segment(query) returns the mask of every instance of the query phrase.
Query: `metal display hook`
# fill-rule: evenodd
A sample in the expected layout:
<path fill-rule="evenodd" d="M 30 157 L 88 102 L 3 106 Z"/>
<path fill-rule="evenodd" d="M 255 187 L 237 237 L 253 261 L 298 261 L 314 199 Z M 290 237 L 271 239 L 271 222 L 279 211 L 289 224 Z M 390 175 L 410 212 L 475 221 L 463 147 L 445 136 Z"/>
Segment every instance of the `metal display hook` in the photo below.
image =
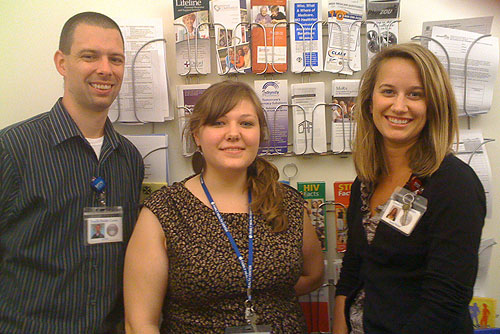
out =
<path fill-rule="evenodd" d="M 249 23 L 245 22 L 240 22 L 242 23 L 237 24 L 235 28 L 235 29 L 240 25 L 248 25 L 251 27 L 250 28 L 255 25 L 256 26 L 260 27 L 263 31 L 264 39 L 264 47 L 265 53 L 264 51 L 265 61 L 266 65 L 263 71 L 255 74 L 260 75 L 265 74 L 268 68 L 267 46 L 267 35 L 265 27 L 261 23 L 253 22 Z M 257 59 L 258 59 L 258 55 L 255 55 Z"/>
<path fill-rule="evenodd" d="M 198 44 L 199 36 L 198 32 L 200 28 L 206 25 L 209 29 L 211 24 L 212 23 L 206 22 L 204 22 L 200 24 L 195 28 L 195 54 L 194 58 L 195 64 L 194 69 L 195 67 L 196 74 L 206 75 L 209 73 L 203 73 L 199 71 L 198 66 Z"/>
<path fill-rule="evenodd" d="M 190 74 L 191 70 L 191 57 L 190 50 L 191 50 L 190 46 L 190 42 L 189 33 L 186 26 L 184 24 L 180 23 L 174 23 L 174 26 L 178 26 L 183 27 L 186 31 L 186 35 L 188 36 L 187 41 L 187 46 L 188 60 L 187 64 L 188 70 L 186 73 L 179 74 L 179 75 L 184 76 L 186 76 Z M 195 35 L 196 33 L 196 28 L 195 30 Z"/>
<path fill-rule="evenodd" d="M 287 113 L 289 107 L 297 107 L 301 109 L 303 113 L 304 118 L 304 122 L 307 123 L 306 111 L 303 107 L 297 104 L 280 104 L 275 108 L 273 118 L 273 129 L 276 129 L 276 115 L 279 109 L 283 107 L 287 107 Z M 305 149 L 303 153 L 297 154 L 295 155 L 304 155 L 307 151 L 307 125 L 304 129 L 305 145 Z M 284 153 L 282 153 L 278 152 L 275 146 L 272 146 L 272 147 L 277 155 L 284 155 Z"/>
<path fill-rule="evenodd" d="M 314 145 L 314 140 L 315 136 L 314 135 L 314 122 L 315 112 L 319 106 L 326 106 L 329 104 L 323 103 L 318 103 L 316 104 L 315 104 L 312 110 L 312 117 L 311 124 L 312 122 L 311 133 L 311 147 L 314 153 L 316 153 L 321 154 L 325 152 L 319 152 L 315 150 Z"/>
<path fill-rule="evenodd" d="M 347 210 L 346 206 L 344 204 L 337 202 L 333 201 L 329 200 L 331 201 L 325 201 L 325 202 L 320 204 L 319 207 L 320 208 L 327 205 L 341 206 L 343 209 Z M 334 212 L 336 211 L 326 210 L 326 212 Z"/>
<path fill-rule="evenodd" d="M 343 146 L 342 150 L 337 152 L 332 150 L 333 155 L 338 155 L 344 153 L 346 149 L 345 134 L 345 123 L 343 107 L 340 104 L 336 103 L 325 104 L 326 106 L 330 106 L 338 108 L 342 113 L 342 119 L 341 117 L 342 123 L 342 132 L 343 142 Z M 349 131 L 350 139 L 351 143 L 352 142 L 351 131 Z M 352 119 L 350 116 L 351 127 L 352 129 Z M 332 109 L 332 114 L 333 112 L 333 107 Z"/>
<path fill-rule="evenodd" d="M 148 156 L 157 151 L 162 150 L 168 149 L 168 147 L 166 146 L 162 146 L 164 147 L 159 147 L 154 149 L 150 151 L 146 154 L 144 155 L 143 160 L 145 160 Z"/>
<path fill-rule="evenodd" d="M 390 30 L 394 23 L 399 23 L 403 21 L 401 19 L 397 19 L 395 20 L 390 21 L 386 29 L 386 35 L 387 37 L 385 39 L 385 47 L 388 47 L 389 45 L 389 36 Z M 382 34 L 384 33 L 383 31 Z M 381 38 L 383 38 L 382 36 Z"/>
<path fill-rule="evenodd" d="M 362 21 L 364 20 L 355 20 L 350 24 L 348 32 L 348 38 L 350 39 L 352 28 L 355 24 L 360 23 L 360 30 L 361 30 L 362 23 L 363 24 L 371 23 L 372 24 L 376 27 L 377 31 L 377 42 L 379 50 L 380 52 L 381 39 L 380 32 L 380 28 L 377 22 L 370 20 Z M 347 55 L 348 61 L 348 67 L 352 72 L 356 72 L 359 70 L 355 70 L 351 67 L 350 50 L 351 50 L 350 45 L 350 41 L 348 41 L 348 51 Z M 357 39 L 360 38 L 360 31 L 358 33 Z"/>
<path fill-rule="evenodd" d="M 275 72 L 280 74 L 284 73 L 284 72 L 277 70 L 274 65 L 274 58 L 275 52 L 274 54 L 275 42 L 275 30 L 277 26 L 285 24 L 285 28 L 291 24 L 294 24 L 299 25 L 302 30 L 302 35 L 305 36 L 304 33 L 305 31 L 303 26 L 300 22 L 278 22 L 273 25 L 272 34 L 272 51 L 271 49 L 272 54 L 271 65 L 273 69 Z M 305 41 L 303 38 L 302 42 L 303 46 L 303 51 L 304 49 Z M 304 72 L 306 68 L 305 64 L 303 69 L 300 73 Z M 267 52 L 267 47 L 266 50 Z"/>
<path fill-rule="evenodd" d="M 480 40 L 484 38 L 492 36 L 490 35 L 492 34 L 487 34 L 479 37 L 474 40 L 470 45 L 467 50 L 464 62 L 464 84 L 463 105 L 463 109 L 468 119 L 467 118 L 468 123 L 468 127 L 469 131 L 471 127 L 470 124 L 470 120 L 471 116 L 470 115 L 467 111 L 467 81 L 468 71 L 467 73 L 468 60 L 470 52 L 474 45 Z"/>
<path fill-rule="evenodd" d="M 160 39 L 154 39 L 145 43 L 145 44 L 140 47 L 134 56 L 131 67 L 132 81 L 132 90 L 133 110 L 134 116 L 137 120 L 139 122 L 145 124 L 146 122 L 139 119 L 138 114 L 137 116 L 136 101 L 135 80 L 135 66 L 136 60 L 140 52 L 148 45 L 157 42 L 164 42 L 166 45 L 166 40 L 162 38 L 158 38 Z"/>
<path fill-rule="evenodd" d="M 224 29 L 226 38 L 226 45 L 225 47 L 228 51 L 230 47 L 229 45 L 229 41 L 227 28 L 223 24 L 219 23 L 213 23 L 213 26 L 220 26 Z M 221 74 L 218 75 L 224 75 L 228 74 L 230 70 L 230 66 L 227 66 L 226 70 Z M 216 49 L 218 54 L 218 47 L 222 46 L 216 42 Z M 236 51 L 235 49 L 234 51 Z"/>
<path fill-rule="evenodd" d="M 437 40 L 428 36 L 418 35 L 411 38 L 412 41 L 417 41 L 417 40 L 421 41 L 423 39 L 429 40 L 436 43 L 444 52 L 447 62 L 447 71 L 449 76 L 450 74 L 450 69 L 451 65 L 450 64 L 449 55 L 445 47 Z"/>
<path fill-rule="evenodd" d="M 342 30 L 340 24 L 334 21 L 330 21 L 326 22 L 321 20 L 318 20 L 311 25 L 310 44 L 309 50 L 310 54 L 310 57 L 309 66 L 313 72 L 314 72 L 318 73 L 322 71 L 317 71 L 313 68 L 311 64 L 312 46 L 312 42 L 313 30 L 314 26 L 321 22 L 322 25 L 327 23 L 328 27 L 328 46 L 330 46 L 330 39 L 331 39 L 333 35 L 332 30 L 330 30 L 330 24 L 333 24 L 337 26 L 339 30 L 340 34 L 340 43 L 342 59 L 342 66 L 339 71 L 334 72 L 330 72 L 334 74 L 339 73 L 344 69 L 345 62 L 343 37 Z"/>
<path fill-rule="evenodd" d="M 132 93 L 133 113 L 135 118 L 139 123 L 146 124 L 147 122 L 140 119 L 137 114 L 136 102 L 135 81 L 135 66 L 136 60 L 140 52 L 148 45 L 156 42 L 163 41 L 166 45 L 166 40 L 161 38 L 157 39 L 154 39 L 147 42 L 140 47 L 135 54 L 132 61 L 131 66 L 131 77 L 132 84 L 131 82 Z M 118 109 L 117 114 L 117 118 L 112 123 L 119 121 L 121 114 L 121 110 L 120 95 L 118 95 L 117 100 L 117 105 Z M 166 74 L 168 80 L 168 69 L 166 68 L 167 73 Z"/>
<path fill-rule="evenodd" d="M 184 105 L 185 106 L 178 106 L 177 109 L 182 109 L 188 114 L 192 114 L 192 109 Z M 185 140 L 187 144 L 187 141 L 188 140 L 184 135 L 184 129 L 179 129 L 181 133 L 181 141 L 184 140 Z M 184 156 L 187 157 L 193 156 L 192 155 L 196 152 L 185 152 Z"/>
<path fill-rule="evenodd" d="M 467 163 L 469 166 L 471 162 L 473 157 L 479 150 L 482 146 L 490 142 L 494 142 L 496 140 L 494 139 L 490 139 L 486 138 L 478 145 L 477 146 L 472 152 L 469 157 Z"/>

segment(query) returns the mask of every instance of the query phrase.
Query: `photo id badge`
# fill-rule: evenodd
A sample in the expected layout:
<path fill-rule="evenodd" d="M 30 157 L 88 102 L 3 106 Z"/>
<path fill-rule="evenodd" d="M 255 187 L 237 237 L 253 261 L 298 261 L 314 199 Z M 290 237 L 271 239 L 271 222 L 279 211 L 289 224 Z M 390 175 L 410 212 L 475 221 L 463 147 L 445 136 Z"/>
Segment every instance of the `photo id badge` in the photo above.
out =
<path fill-rule="evenodd" d="M 392 195 L 383 212 L 381 217 L 382 221 L 399 231 L 407 236 L 410 235 L 422 216 L 427 211 L 427 199 L 405 188 L 397 187 L 395 191 Z"/>
<path fill-rule="evenodd" d="M 225 329 L 225 334 L 241 334 L 245 333 L 262 334 L 270 334 L 271 332 L 271 326 L 267 325 L 256 325 L 254 326 L 250 325 L 247 325 L 243 326 L 229 327 Z"/>
<path fill-rule="evenodd" d="M 123 226 L 122 222 L 123 218 L 123 208 L 119 206 L 117 207 L 88 207 L 84 208 L 85 238 L 87 245 L 106 243 L 119 242 L 123 242 Z"/>

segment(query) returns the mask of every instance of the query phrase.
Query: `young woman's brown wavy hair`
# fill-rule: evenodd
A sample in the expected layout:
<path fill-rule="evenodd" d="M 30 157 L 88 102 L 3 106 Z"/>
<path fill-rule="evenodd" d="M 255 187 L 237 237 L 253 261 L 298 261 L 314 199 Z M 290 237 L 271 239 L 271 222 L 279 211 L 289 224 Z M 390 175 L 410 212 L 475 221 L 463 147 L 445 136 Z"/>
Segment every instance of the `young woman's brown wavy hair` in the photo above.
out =
<path fill-rule="evenodd" d="M 218 119 L 226 114 L 239 104 L 243 99 L 252 103 L 258 116 L 260 131 L 260 144 L 268 138 L 268 128 L 263 108 L 259 99 L 252 88 L 245 83 L 228 80 L 211 85 L 202 95 L 195 105 L 184 130 L 184 136 L 194 139 L 193 134 L 206 124 L 213 124 Z M 263 215 L 272 227 L 274 232 L 279 232 L 287 229 L 288 223 L 283 206 L 283 185 L 278 181 L 279 175 L 277 168 L 262 157 L 257 156 L 253 163 L 248 167 L 247 174 L 248 187 L 252 190 L 252 210 Z M 198 154 L 192 159 L 193 171 L 200 174 L 206 165 L 202 155 Z"/>
<path fill-rule="evenodd" d="M 385 61 L 392 58 L 401 58 L 408 59 L 414 62 L 419 71 L 425 94 L 427 109 L 427 121 L 421 132 L 418 140 L 407 152 L 412 172 L 423 177 L 429 176 L 437 170 L 445 156 L 451 152 L 454 141 L 458 142 L 458 125 L 457 108 L 454 93 L 447 73 L 440 61 L 431 51 L 417 44 L 411 43 L 406 43 L 385 48 L 375 56 L 362 77 L 355 108 L 355 119 L 357 123 L 357 127 L 353 153 L 353 158 L 357 174 L 362 180 L 375 183 L 380 176 L 388 172 L 382 140 L 382 136 L 375 126 L 371 112 L 372 96 L 378 72 Z"/>

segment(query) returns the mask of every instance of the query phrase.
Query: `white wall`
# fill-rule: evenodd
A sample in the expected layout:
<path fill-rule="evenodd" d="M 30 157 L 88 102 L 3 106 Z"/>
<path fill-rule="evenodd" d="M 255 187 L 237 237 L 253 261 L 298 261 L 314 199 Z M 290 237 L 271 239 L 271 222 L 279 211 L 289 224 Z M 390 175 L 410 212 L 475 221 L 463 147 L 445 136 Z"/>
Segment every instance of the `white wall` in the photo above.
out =
<path fill-rule="evenodd" d="M 71 16 L 82 11 L 98 11 L 113 17 L 162 17 L 164 21 L 164 30 L 167 41 L 167 59 L 175 59 L 173 32 L 173 21 L 172 0 L 111 0 L 105 1 L 87 0 L 83 2 L 39 0 L 0 0 L 0 111 L 0 128 L 50 109 L 58 97 L 62 95 L 62 81 L 53 64 L 53 54 L 57 48 L 60 31 L 65 21 Z M 412 36 L 421 34 L 422 21 L 464 18 L 495 15 L 491 34 L 500 38 L 500 0 L 401 0 L 400 42 L 408 42 Z M 290 162 L 295 162 L 299 168 L 298 176 L 291 181 L 327 181 L 327 199 L 333 199 L 333 182 L 351 180 L 355 177 L 351 158 L 341 158 L 337 156 L 316 156 L 312 157 L 278 157 L 270 159 L 280 168 Z M 130 134 L 161 133 L 167 132 L 170 137 L 170 168 L 172 181 L 180 180 L 191 173 L 188 161 L 180 155 L 179 132 L 177 120 L 163 124 L 149 124 L 139 127 L 116 126 L 120 132 Z M 498 129 L 500 124 L 500 80 L 497 78 L 492 110 L 488 113 L 472 120 L 472 128 L 482 129 L 484 136 L 498 140 L 487 145 L 494 176 L 500 174 L 500 154 Z M 487 295 L 500 300 L 500 265 L 500 246 L 495 246 L 489 272 Z M 493 200 L 493 217 L 487 220 L 483 236 L 492 237 L 500 242 L 500 224 L 499 195 L 496 191 Z M 326 81 L 327 92 L 331 91 L 331 80 L 341 76 L 324 73 L 301 76 L 287 73 L 281 76 L 275 75 L 277 79 L 286 78 L 291 83 L 306 81 Z M 170 77 L 170 95 L 175 97 L 175 85 L 186 83 L 185 79 L 175 74 L 174 62 L 168 62 Z M 211 83 L 224 79 L 215 74 L 199 78 L 200 83 Z M 258 77 L 250 74 L 236 78 L 250 83 Z M 499 189 L 499 179 L 493 179 L 493 189 Z M 328 258 L 336 257 L 334 247 L 330 248 Z M 330 242 L 331 247 L 335 236 L 331 227 Z M 326 20 L 326 0 L 323 0 L 324 16 Z M 172 111 L 176 102 L 172 99 L 169 105 Z M 461 126 L 466 127 L 465 122 L 461 120 Z"/>

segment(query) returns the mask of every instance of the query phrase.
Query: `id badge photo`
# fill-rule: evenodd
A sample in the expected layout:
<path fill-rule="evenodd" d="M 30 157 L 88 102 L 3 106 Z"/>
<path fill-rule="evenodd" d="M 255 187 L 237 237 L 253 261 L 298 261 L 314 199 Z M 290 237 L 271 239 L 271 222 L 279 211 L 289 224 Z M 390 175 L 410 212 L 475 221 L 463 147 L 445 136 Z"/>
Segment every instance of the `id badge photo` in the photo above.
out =
<path fill-rule="evenodd" d="M 88 207 L 84 208 L 84 212 L 85 238 L 87 246 L 88 245 L 117 242 L 123 242 L 123 209 L 120 205 L 116 207 Z"/>
<path fill-rule="evenodd" d="M 422 216 L 427 211 L 427 199 L 405 188 L 397 187 L 387 204 L 380 219 L 385 223 L 407 236 L 411 235 L 412 232 Z"/>

